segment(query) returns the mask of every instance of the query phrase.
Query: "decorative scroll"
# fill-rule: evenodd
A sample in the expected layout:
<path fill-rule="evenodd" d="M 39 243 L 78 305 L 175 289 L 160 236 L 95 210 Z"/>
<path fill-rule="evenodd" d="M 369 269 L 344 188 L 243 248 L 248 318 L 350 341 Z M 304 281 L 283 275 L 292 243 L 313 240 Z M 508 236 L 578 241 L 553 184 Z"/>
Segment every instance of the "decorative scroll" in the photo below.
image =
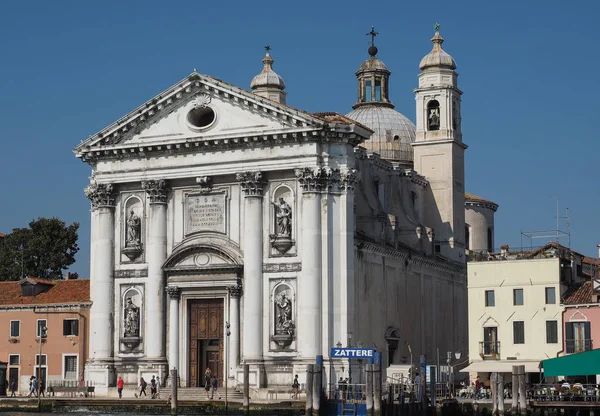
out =
<path fill-rule="evenodd" d="M 242 285 L 238 284 L 234 286 L 228 286 L 227 289 L 231 297 L 239 299 L 242 295 L 243 293 L 243 289 Z"/>
<path fill-rule="evenodd" d="M 167 203 L 168 191 L 169 191 L 168 182 L 164 180 L 150 180 L 148 181 L 142 181 L 142 189 L 146 190 L 148 194 L 151 203 Z"/>
<path fill-rule="evenodd" d="M 262 172 L 257 171 L 255 172 L 245 172 L 236 174 L 236 178 L 240 183 L 243 190 L 246 196 L 263 196 L 263 189 L 266 184 L 266 181 L 263 177 Z"/>
<path fill-rule="evenodd" d="M 203 194 L 207 194 L 211 192 L 213 187 L 213 181 L 212 177 L 208 176 L 203 176 L 205 177 L 198 177 L 196 178 L 196 182 L 200 187 L 200 193 Z"/>
<path fill-rule="evenodd" d="M 360 180 L 357 169 L 347 169 L 342 171 L 340 176 L 341 180 L 340 181 L 340 190 L 345 192 L 352 193 Z"/>
<path fill-rule="evenodd" d="M 116 193 L 112 184 L 98 184 L 94 182 L 84 189 L 84 192 L 87 198 L 90 199 L 92 206 L 92 210 L 100 207 L 115 207 L 115 201 Z"/>

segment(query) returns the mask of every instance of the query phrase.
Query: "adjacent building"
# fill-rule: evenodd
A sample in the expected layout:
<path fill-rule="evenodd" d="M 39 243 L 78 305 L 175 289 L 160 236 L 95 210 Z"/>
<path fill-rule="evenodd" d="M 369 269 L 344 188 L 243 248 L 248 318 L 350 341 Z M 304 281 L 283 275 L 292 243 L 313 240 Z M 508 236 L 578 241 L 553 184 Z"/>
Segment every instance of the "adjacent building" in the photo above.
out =
<path fill-rule="evenodd" d="M 585 282 L 565 299 L 564 304 L 563 320 L 564 326 L 564 335 L 563 354 L 569 354 L 583 352 L 598 348 L 598 345 L 594 345 L 594 339 L 596 344 L 600 343 L 600 281 L 596 279 Z"/>
<path fill-rule="evenodd" d="M 32 375 L 38 376 L 41 364 L 41 376 L 49 382 L 56 380 L 84 380 L 83 366 L 87 359 L 89 347 L 88 338 L 90 303 L 90 280 L 51 280 L 28 277 L 20 281 L 0 282 L 0 349 L 0 361 L 8 362 L 7 377 L 9 381 L 16 380 L 20 393 L 27 393 L 29 381 Z M 47 337 L 43 342 L 40 363 L 40 334 L 43 327 L 47 328 Z"/>
<path fill-rule="evenodd" d="M 485 378 L 492 372 L 512 372 L 512 365 L 524 365 L 530 382 L 539 380 L 539 364 L 541 360 L 556 357 L 565 352 L 565 346 L 576 345 L 580 348 L 585 347 L 588 333 L 584 332 L 587 325 L 580 326 L 567 324 L 563 327 L 563 296 L 590 278 L 583 271 L 586 257 L 556 243 L 550 243 L 540 249 L 524 251 L 511 251 L 508 246 L 502 246 L 502 250 L 496 253 L 484 252 L 472 256 L 468 266 L 469 342 L 470 364 L 465 370 Z M 576 338 L 573 331 L 578 332 Z"/>

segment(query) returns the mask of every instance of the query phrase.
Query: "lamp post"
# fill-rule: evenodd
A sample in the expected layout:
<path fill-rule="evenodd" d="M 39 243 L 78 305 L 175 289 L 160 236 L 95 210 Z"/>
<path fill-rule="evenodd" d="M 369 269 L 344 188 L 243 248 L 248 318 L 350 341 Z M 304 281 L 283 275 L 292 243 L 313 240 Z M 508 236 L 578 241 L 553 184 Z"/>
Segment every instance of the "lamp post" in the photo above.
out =
<path fill-rule="evenodd" d="M 42 373 L 41 369 L 42 363 L 42 348 L 43 342 L 47 337 L 47 326 L 43 326 L 39 328 L 39 338 L 40 346 L 38 360 L 38 380 L 37 387 L 38 405 L 38 409 L 41 409 L 41 396 L 40 391 L 42 377 Z"/>
<path fill-rule="evenodd" d="M 352 384 L 352 378 L 351 365 L 351 361 L 349 358 L 348 365 L 348 377 L 349 381 L 348 384 Z M 351 348 L 352 332 L 353 331 L 348 331 L 347 334 L 347 348 Z"/>
<path fill-rule="evenodd" d="M 226 321 L 226 355 L 227 364 L 225 370 L 225 414 L 228 415 L 228 372 L 230 363 L 229 362 L 229 338 L 231 334 L 229 321 Z"/>
<path fill-rule="evenodd" d="M 452 352 L 448 351 L 447 354 L 447 359 L 448 373 L 449 371 L 448 378 L 448 394 L 452 396 L 454 395 L 454 373 L 453 366 L 451 366 L 452 354 L 453 356 Z M 460 359 L 462 355 L 461 350 L 454 352 L 454 356 L 457 362 Z M 450 392 L 450 386 L 452 386 L 452 395 Z"/>

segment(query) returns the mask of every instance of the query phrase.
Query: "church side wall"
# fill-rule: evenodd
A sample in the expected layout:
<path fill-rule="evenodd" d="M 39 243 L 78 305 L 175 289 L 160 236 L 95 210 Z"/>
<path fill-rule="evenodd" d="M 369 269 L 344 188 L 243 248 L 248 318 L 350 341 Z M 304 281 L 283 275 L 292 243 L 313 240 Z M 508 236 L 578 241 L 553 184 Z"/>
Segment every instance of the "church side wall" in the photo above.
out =
<path fill-rule="evenodd" d="M 418 363 L 419 355 L 425 354 L 429 364 L 436 364 L 438 352 L 444 363 L 447 351 L 457 351 L 467 347 L 467 336 L 466 271 L 462 273 L 443 270 L 443 267 L 433 267 L 426 264 L 420 264 L 407 256 L 398 258 L 358 249 L 356 253 L 356 285 L 354 294 L 356 323 L 353 338 L 354 347 L 360 341 L 364 347 L 376 347 L 383 355 L 383 365 L 404 363 L 410 364 L 411 357 L 409 346 L 412 351 L 412 359 L 414 366 Z M 399 330 L 400 339 L 396 353 L 390 357 L 385 334 L 390 327 Z"/>

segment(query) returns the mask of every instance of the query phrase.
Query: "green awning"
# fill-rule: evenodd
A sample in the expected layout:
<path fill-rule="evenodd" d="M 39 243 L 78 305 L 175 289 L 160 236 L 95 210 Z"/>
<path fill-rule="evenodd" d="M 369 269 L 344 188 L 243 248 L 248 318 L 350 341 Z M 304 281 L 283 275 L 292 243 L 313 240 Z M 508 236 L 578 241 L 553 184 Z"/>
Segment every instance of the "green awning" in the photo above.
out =
<path fill-rule="evenodd" d="M 596 375 L 600 374 L 600 349 L 596 349 L 590 351 L 578 353 L 556 358 L 544 360 L 542 362 L 545 377 L 552 376 L 573 376 Z"/>

